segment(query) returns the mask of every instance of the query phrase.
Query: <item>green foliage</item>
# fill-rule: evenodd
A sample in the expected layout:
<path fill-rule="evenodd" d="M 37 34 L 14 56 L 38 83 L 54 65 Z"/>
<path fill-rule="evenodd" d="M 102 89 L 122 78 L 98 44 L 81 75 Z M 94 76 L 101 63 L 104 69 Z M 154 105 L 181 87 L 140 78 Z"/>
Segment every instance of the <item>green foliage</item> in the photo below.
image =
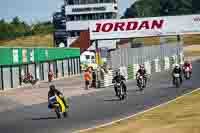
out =
<path fill-rule="evenodd" d="M 196 13 L 200 13 L 200 1 L 198 0 L 138 0 L 129 8 L 125 11 L 123 18 L 140 17 L 147 17 L 162 16 L 181 15 Z"/>
<path fill-rule="evenodd" d="M 31 36 L 31 35 L 46 34 L 52 33 L 54 30 L 53 24 L 49 21 L 45 22 L 38 22 L 37 24 L 29 25 L 25 22 L 20 20 L 19 17 L 15 17 L 11 22 L 6 22 L 4 19 L 0 20 L 0 40 L 7 40 L 14 39 L 18 37 Z"/>
<path fill-rule="evenodd" d="M 33 34 L 45 34 L 52 33 L 54 30 L 54 28 L 51 22 L 47 21 L 48 22 L 41 22 L 43 23 L 40 22 L 34 25 L 33 24 L 32 30 Z"/>

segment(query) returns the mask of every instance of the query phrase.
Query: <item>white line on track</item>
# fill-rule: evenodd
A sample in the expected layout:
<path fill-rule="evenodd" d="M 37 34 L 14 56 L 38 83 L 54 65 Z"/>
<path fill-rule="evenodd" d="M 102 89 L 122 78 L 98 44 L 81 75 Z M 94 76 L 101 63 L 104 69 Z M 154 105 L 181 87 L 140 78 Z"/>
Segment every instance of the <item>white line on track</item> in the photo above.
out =
<path fill-rule="evenodd" d="M 88 131 L 95 129 L 104 127 L 109 126 L 118 122 L 126 120 L 142 114 L 150 111 L 155 109 L 166 105 L 173 102 L 177 101 L 177 100 L 182 98 L 195 92 L 200 90 L 200 88 L 198 88 L 190 92 L 178 97 L 174 99 L 164 103 L 151 108 L 140 112 L 135 114 L 121 119 L 114 121 L 113 121 L 109 123 L 104 124 L 97 126 L 86 129 L 81 130 L 73 132 L 76 133 L 80 133 Z"/>

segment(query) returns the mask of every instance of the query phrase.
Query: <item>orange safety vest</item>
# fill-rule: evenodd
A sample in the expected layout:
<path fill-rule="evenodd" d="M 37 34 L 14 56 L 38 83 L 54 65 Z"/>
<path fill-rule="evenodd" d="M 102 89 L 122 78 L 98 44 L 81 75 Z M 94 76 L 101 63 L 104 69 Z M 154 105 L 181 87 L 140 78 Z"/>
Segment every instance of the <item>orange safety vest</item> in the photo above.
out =
<path fill-rule="evenodd" d="M 84 75 L 84 80 L 88 81 L 91 80 L 91 76 L 89 72 L 85 72 Z"/>

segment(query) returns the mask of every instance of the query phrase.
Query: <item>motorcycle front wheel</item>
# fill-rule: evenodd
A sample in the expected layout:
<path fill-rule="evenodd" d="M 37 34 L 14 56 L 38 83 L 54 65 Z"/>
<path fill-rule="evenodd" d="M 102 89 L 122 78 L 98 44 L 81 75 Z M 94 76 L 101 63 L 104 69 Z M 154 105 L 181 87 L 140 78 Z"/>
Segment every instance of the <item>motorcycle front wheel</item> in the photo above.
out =
<path fill-rule="evenodd" d="M 177 79 L 175 81 L 176 88 L 180 88 L 180 81 L 181 80 Z"/>
<path fill-rule="evenodd" d="M 66 112 L 64 112 L 63 115 L 64 118 L 68 117 L 68 113 Z"/>
<path fill-rule="evenodd" d="M 57 111 L 55 111 L 58 119 L 62 118 L 61 117 L 60 113 Z"/>

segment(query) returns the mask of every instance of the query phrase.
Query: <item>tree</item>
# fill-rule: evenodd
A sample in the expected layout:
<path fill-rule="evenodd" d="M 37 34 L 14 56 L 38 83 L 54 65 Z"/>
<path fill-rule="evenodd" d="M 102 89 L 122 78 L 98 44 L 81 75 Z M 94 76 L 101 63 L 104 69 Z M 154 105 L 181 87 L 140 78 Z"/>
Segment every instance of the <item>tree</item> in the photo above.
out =
<path fill-rule="evenodd" d="M 11 24 L 16 25 L 22 24 L 21 23 L 19 17 L 14 17 L 11 23 Z"/>
<path fill-rule="evenodd" d="M 198 0 L 192 0 L 192 13 L 200 13 L 200 1 Z"/>
<path fill-rule="evenodd" d="M 39 22 L 33 25 L 29 25 L 25 22 L 20 20 L 19 17 L 14 17 L 10 23 L 6 22 L 4 19 L 0 20 L 0 40 L 5 39 L 15 39 L 17 37 L 25 36 L 29 36 L 35 34 L 35 35 L 40 34 L 46 34 L 53 33 L 54 29 L 54 28 L 53 24 L 49 21 Z"/>
<path fill-rule="evenodd" d="M 130 6 L 132 7 L 126 9 L 124 16 L 124 18 L 133 18 L 138 16 L 138 13 L 136 8 L 135 5 Z"/>
<path fill-rule="evenodd" d="M 125 17 L 137 16 L 135 14 L 135 10 L 138 17 L 147 17 L 160 16 L 177 15 L 181 15 L 194 13 L 198 13 L 200 10 L 200 1 L 198 0 L 138 0 L 129 8 L 128 8 L 124 14 Z M 193 6 L 194 5 L 196 6 Z"/>

